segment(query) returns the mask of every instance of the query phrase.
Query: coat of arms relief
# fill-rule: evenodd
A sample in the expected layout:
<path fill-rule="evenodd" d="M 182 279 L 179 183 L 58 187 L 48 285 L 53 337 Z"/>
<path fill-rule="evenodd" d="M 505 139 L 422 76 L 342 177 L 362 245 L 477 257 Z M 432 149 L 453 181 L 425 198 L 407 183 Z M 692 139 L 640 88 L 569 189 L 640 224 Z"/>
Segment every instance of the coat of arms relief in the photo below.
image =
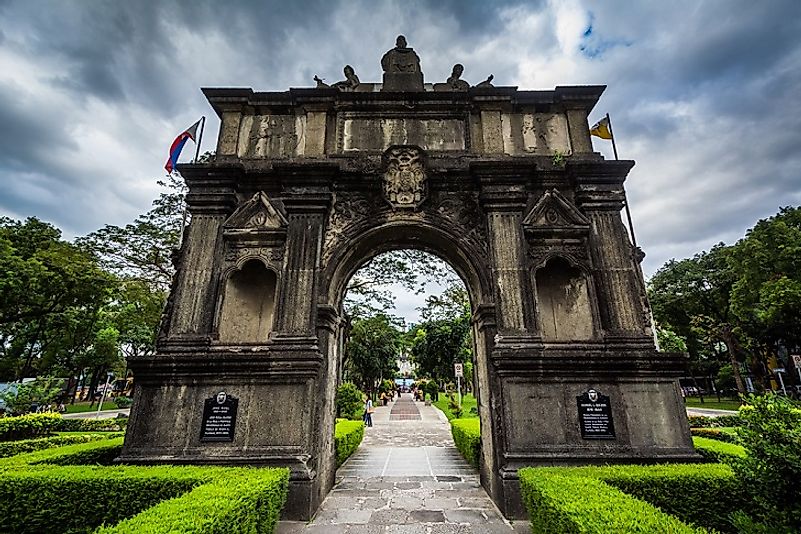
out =
<path fill-rule="evenodd" d="M 424 159 L 424 154 L 421 149 L 411 146 L 392 146 L 385 153 L 385 159 L 387 163 L 387 169 L 384 175 L 384 192 L 388 201 L 396 208 L 417 208 L 426 197 L 426 175 L 423 163 Z"/>

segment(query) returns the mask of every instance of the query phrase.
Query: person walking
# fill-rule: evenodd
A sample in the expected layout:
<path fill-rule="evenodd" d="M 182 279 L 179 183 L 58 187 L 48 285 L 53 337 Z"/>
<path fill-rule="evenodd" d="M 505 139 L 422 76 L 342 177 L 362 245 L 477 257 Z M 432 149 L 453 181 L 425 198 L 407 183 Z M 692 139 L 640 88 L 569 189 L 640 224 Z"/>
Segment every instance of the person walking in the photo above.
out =
<path fill-rule="evenodd" d="M 367 427 L 372 427 L 372 419 L 373 407 L 372 400 L 368 397 L 367 397 L 364 404 L 364 413 L 363 418 L 364 422 Z"/>

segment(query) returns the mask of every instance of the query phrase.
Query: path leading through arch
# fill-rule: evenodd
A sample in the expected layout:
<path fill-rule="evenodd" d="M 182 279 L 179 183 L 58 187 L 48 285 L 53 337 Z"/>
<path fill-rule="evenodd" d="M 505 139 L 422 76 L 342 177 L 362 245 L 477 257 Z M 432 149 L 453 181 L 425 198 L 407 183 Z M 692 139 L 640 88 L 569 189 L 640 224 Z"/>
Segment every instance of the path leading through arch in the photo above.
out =
<path fill-rule="evenodd" d="M 437 409 L 412 400 L 411 394 L 403 394 L 401 398 L 384 406 L 378 406 L 373 416 L 373 427 L 366 428 L 364 440 L 355 454 L 338 470 L 336 483 L 311 522 L 280 522 L 277 534 L 457 534 L 500 533 L 509 534 L 529 532 L 528 521 L 510 523 L 503 518 L 479 482 L 478 472 L 468 464 L 454 446 L 447 418 Z"/>

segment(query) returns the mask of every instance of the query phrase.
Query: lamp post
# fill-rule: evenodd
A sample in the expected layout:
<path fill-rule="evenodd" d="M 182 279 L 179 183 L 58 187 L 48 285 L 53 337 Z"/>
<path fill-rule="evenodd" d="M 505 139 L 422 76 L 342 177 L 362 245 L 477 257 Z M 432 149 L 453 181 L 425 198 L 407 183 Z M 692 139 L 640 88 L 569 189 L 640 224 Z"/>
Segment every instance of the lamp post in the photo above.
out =
<path fill-rule="evenodd" d="M 107 394 L 110 381 L 113 376 L 113 372 L 107 372 L 107 379 L 102 393 L 99 401 L 98 408 L 96 415 L 96 419 L 100 419 L 100 412 L 102 408 L 104 398 Z"/>

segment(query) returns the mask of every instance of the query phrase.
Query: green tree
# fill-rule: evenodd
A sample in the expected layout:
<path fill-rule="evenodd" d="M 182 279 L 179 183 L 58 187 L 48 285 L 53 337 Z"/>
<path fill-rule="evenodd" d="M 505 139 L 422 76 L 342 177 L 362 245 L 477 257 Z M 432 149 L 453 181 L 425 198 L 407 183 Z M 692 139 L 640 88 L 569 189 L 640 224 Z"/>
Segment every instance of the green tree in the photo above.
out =
<path fill-rule="evenodd" d="M 419 294 L 423 292 L 427 283 L 432 282 L 443 284 L 451 284 L 458 280 L 457 274 L 446 263 L 434 255 L 418 249 L 403 249 L 380 254 L 368 262 L 356 272 L 348 283 L 345 300 L 345 308 L 352 317 L 364 317 L 379 314 L 394 307 L 394 297 L 390 286 L 394 284 L 400 285 L 403 289 L 414 294 Z"/>
<path fill-rule="evenodd" d="M 187 221 L 185 207 L 185 197 L 187 188 L 180 178 L 170 175 L 166 181 L 157 181 L 159 185 L 166 188 L 153 203 L 152 209 L 139 217 L 132 223 L 122 226 L 108 225 L 77 240 L 77 243 L 98 255 L 104 268 L 122 279 L 139 281 L 149 284 L 153 290 L 169 291 L 174 269 L 172 259 L 181 238 L 182 229 Z"/>
<path fill-rule="evenodd" d="M 761 220 L 732 248 L 731 264 L 738 277 L 732 289 L 732 310 L 762 347 L 772 350 L 779 341 L 792 348 L 801 346 L 801 207 L 784 207 L 775 216 Z"/>
<path fill-rule="evenodd" d="M 109 300 L 115 283 L 114 277 L 101 269 L 94 255 L 61 239 L 59 229 L 32 217 L 24 222 L 3 218 L 0 221 L 0 365 L 0 379 L 16 379 L 70 368 L 73 358 L 89 345 L 99 312 Z"/>
<path fill-rule="evenodd" d="M 698 367 L 706 367 L 706 360 L 718 354 L 710 349 L 718 342 L 725 344 L 739 393 L 745 393 L 745 386 L 739 371 L 739 363 L 746 359 L 741 338 L 743 334 L 739 324 L 731 309 L 731 290 L 737 278 L 729 263 L 731 248 L 719 243 L 709 251 L 700 253 L 689 259 L 669 261 L 653 275 L 648 285 L 649 297 L 656 321 L 685 340 L 693 364 Z"/>
<path fill-rule="evenodd" d="M 394 377 L 398 370 L 396 362 L 402 341 L 402 333 L 393 319 L 383 313 L 354 320 L 345 349 L 345 358 L 344 365 L 348 377 L 365 391 L 374 392 L 380 380 L 386 377 Z"/>
<path fill-rule="evenodd" d="M 64 380 L 53 377 L 41 377 L 31 382 L 20 384 L 0 395 L 10 411 L 17 414 L 27 413 L 32 405 L 37 404 L 41 406 L 52 403 L 63 391 Z"/>

